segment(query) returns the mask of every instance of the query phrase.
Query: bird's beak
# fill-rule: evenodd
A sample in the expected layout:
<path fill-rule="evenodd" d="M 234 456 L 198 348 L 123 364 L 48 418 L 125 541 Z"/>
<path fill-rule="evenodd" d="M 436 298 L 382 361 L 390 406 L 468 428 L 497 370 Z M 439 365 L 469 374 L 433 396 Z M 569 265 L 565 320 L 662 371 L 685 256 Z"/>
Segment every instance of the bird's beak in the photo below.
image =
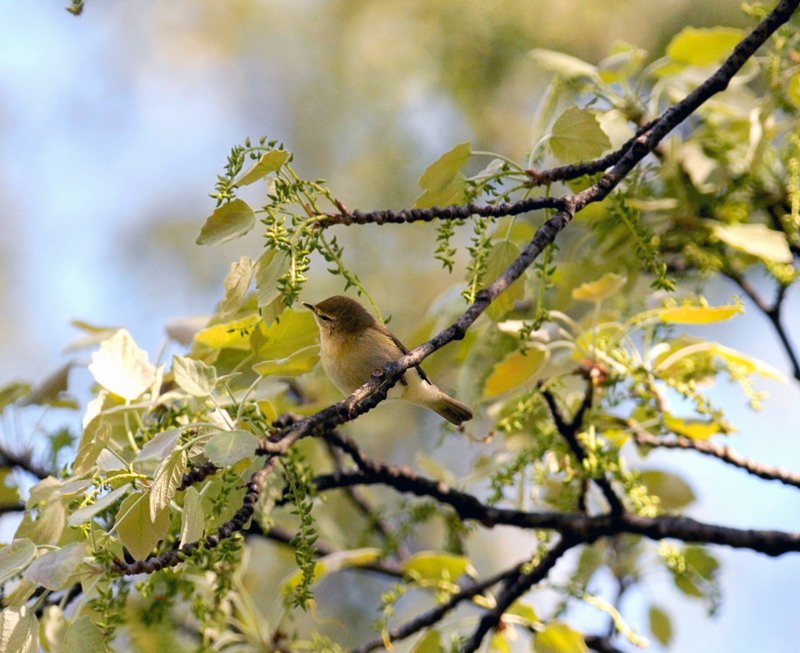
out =
<path fill-rule="evenodd" d="M 302 305 L 309 309 L 311 311 L 315 314 L 316 314 L 316 310 L 314 305 L 312 304 L 307 303 L 303 302 Z"/>

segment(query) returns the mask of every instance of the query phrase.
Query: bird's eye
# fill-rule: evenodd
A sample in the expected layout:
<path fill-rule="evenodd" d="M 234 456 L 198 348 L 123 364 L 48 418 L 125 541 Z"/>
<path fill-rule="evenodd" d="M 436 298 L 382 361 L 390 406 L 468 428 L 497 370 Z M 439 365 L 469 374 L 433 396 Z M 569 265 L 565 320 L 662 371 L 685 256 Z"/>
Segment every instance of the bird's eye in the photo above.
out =
<path fill-rule="evenodd" d="M 331 321 L 331 317 L 328 316 L 323 314 L 319 314 L 318 317 L 322 320 L 326 322 L 330 322 Z"/>

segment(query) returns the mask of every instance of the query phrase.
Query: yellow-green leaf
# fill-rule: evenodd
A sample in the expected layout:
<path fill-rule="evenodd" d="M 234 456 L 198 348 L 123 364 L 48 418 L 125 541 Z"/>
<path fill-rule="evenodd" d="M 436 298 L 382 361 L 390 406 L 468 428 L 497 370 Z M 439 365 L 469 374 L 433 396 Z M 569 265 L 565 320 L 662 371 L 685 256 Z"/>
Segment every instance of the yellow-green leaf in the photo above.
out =
<path fill-rule="evenodd" d="M 491 282 L 501 275 L 520 254 L 520 248 L 514 243 L 509 240 L 502 240 L 495 243 L 487 259 L 484 278 Z M 492 320 L 499 321 L 512 309 L 516 301 L 520 300 L 524 294 L 524 286 L 523 279 L 519 278 L 513 283 L 491 303 L 486 312 Z"/>
<path fill-rule="evenodd" d="M 471 572 L 471 566 L 468 558 L 458 555 L 428 551 L 423 551 L 414 555 L 405 562 L 403 570 L 407 575 L 430 581 L 455 581 L 464 574 Z"/>
<path fill-rule="evenodd" d="M 561 52 L 537 48 L 530 51 L 529 56 L 537 66 L 547 71 L 555 73 L 567 80 L 584 78 L 595 79 L 598 75 L 596 66 L 589 63 L 578 58 Z"/>
<path fill-rule="evenodd" d="M 17 538 L 0 549 L 0 584 L 4 583 L 18 574 L 22 572 L 33 559 L 36 553 L 36 547 L 28 538 Z"/>
<path fill-rule="evenodd" d="M 652 605 L 649 610 L 649 615 L 650 629 L 654 637 L 665 647 L 669 645 L 672 640 L 673 634 L 671 621 L 669 615 L 662 609 Z"/>
<path fill-rule="evenodd" d="M 757 223 L 753 224 L 738 224 L 734 225 L 712 224 L 715 236 L 732 248 L 758 258 L 777 263 L 791 263 L 793 259 L 785 234 L 775 230 L 770 229 L 764 224 Z"/>
<path fill-rule="evenodd" d="M 436 206 L 447 206 L 461 203 L 464 199 L 467 186 L 466 179 L 463 175 L 458 174 L 450 183 L 440 189 L 432 190 L 425 190 L 415 201 L 414 208 L 428 208 Z"/>
<path fill-rule="evenodd" d="M 243 186 L 251 184 L 271 173 L 278 171 L 283 164 L 288 160 L 290 153 L 284 150 L 272 150 L 262 155 L 257 162 L 237 179 L 234 183 L 235 186 Z"/>
<path fill-rule="evenodd" d="M 669 512 L 681 509 L 694 502 L 696 497 L 690 486 L 680 477 L 673 473 L 654 470 L 641 471 L 641 479 L 649 493 L 660 498 L 660 504 L 662 509 Z"/>
<path fill-rule="evenodd" d="M 319 360 L 319 351 L 320 349 L 318 345 L 312 345 L 302 349 L 287 357 L 279 359 L 265 360 L 255 364 L 252 368 L 256 373 L 262 376 L 296 376 L 311 371 L 316 365 Z"/>
<path fill-rule="evenodd" d="M 218 207 L 206 220 L 196 241 L 197 245 L 213 245 L 225 242 L 242 236 L 249 232 L 255 225 L 255 214 L 252 208 L 244 201 L 237 198 Z"/>
<path fill-rule="evenodd" d="M 185 450 L 177 449 L 161 462 L 156 470 L 150 490 L 150 520 L 155 522 L 159 514 L 167 511 L 169 505 L 182 481 L 183 476 L 187 469 L 187 455 Z"/>
<path fill-rule="evenodd" d="M 216 369 L 202 361 L 174 354 L 173 359 L 172 370 L 176 383 L 184 392 L 197 397 L 209 397 L 217 383 Z"/>
<path fill-rule="evenodd" d="M 675 417 L 671 415 L 665 415 L 664 420 L 666 427 L 674 433 L 687 437 L 694 440 L 707 440 L 721 431 L 719 425 L 712 421 L 705 421 L 694 419 L 683 419 Z"/>
<path fill-rule="evenodd" d="M 562 163 L 573 163 L 590 160 L 599 156 L 610 147 L 610 142 L 608 137 L 602 129 L 594 113 L 589 110 L 572 107 L 565 110 L 554 123 L 550 134 L 549 145 L 552 152 Z"/>
<path fill-rule="evenodd" d="M 701 28 L 687 27 L 673 37 L 666 49 L 667 55 L 675 61 L 688 65 L 699 66 L 708 66 L 718 63 L 731 54 L 732 50 L 744 38 L 744 32 L 739 29 L 716 26 L 711 28 Z"/>
<path fill-rule="evenodd" d="M 514 615 L 523 619 L 529 624 L 533 624 L 539 621 L 538 615 L 535 609 L 530 605 L 521 601 L 516 601 L 506 610 L 506 614 Z"/>
<path fill-rule="evenodd" d="M 465 142 L 455 146 L 430 165 L 424 172 L 419 181 L 419 187 L 426 191 L 437 192 L 447 187 L 457 176 L 468 160 L 471 154 L 471 142 Z"/>
<path fill-rule="evenodd" d="M 317 343 L 318 331 L 315 320 L 311 311 L 288 309 L 264 331 L 257 353 L 261 359 L 274 360 L 285 358 Z"/>
<path fill-rule="evenodd" d="M 224 320 L 228 319 L 236 313 L 240 309 L 251 284 L 254 272 L 254 263 L 249 257 L 243 256 L 238 261 L 233 263 L 224 283 L 225 292 L 218 309 L 220 319 Z"/>
<path fill-rule="evenodd" d="M 119 509 L 115 520 L 117 532 L 122 543 L 136 560 L 142 560 L 146 558 L 160 541 L 165 537 L 169 528 L 169 513 L 165 510 L 158 512 L 154 520 L 150 518 L 150 496 L 149 492 L 134 494 L 125 499 Z"/>
<path fill-rule="evenodd" d="M 122 329 L 100 344 L 99 351 L 93 353 L 91 357 L 92 361 L 88 368 L 97 382 L 110 392 L 127 400 L 135 400 L 152 386 L 156 378 L 157 368 L 149 363 L 147 353 L 139 348 L 127 330 Z"/>
<path fill-rule="evenodd" d="M 11 653 L 39 653 L 39 626 L 34 610 L 24 606 L 18 607 L 8 607 L 0 611 L 0 651 Z"/>
<path fill-rule="evenodd" d="M 415 644 L 410 653 L 443 653 L 445 649 L 442 640 L 441 634 L 435 630 L 428 630 Z"/>
<path fill-rule="evenodd" d="M 315 564 L 314 577 L 315 583 L 325 576 L 349 568 L 365 566 L 377 561 L 382 555 L 381 549 L 368 547 L 359 549 L 339 551 L 319 558 Z M 288 592 L 292 590 L 301 582 L 303 574 L 301 570 L 297 570 L 283 583 L 283 591 Z"/>
<path fill-rule="evenodd" d="M 248 350 L 251 346 L 251 337 L 253 333 L 259 326 L 261 319 L 259 313 L 254 313 L 237 320 L 207 327 L 196 334 L 194 339 L 198 343 L 216 349 L 227 349 Z"/>
<path fill-rule="evenodd" d="M 490 642 L 490 649 L 491 653 L 512 653 L 512 648 L 509 640 L 507 628 L 502 630 L 495 630 L 492 635 Z"/>
<path fill-rule="evenodd" d="M 23 577 L 27 580 L 52 591 L 58 591 L 74 583 L 74 575 L 86 556 L 86 542 L 74 542 L 55 550 L 49 551 L 32 562 L 26 570 Z"/>
<path fill-rule="evenodd" d="M 757 374 L 763 377 L 768 378 L 783 383 L 788 383 L 787 378 L 778 370 L 764 362 L 717 343 L 710 343 L 710 351 L 722 358 L 733 368 L 737 368 L 745 373 L 749 375 Z"/>
<path fill-rule="evenodd" d="M 81 616 L 69 625 L 66 632 L 61 653 L 103 653 L 108 650 L 106 646 L 103 631 L 93 622 L 89 616 Z"/>
<path fill-rule="evenodd" d="M 518 351 L 513 352 L 496 365 L 485 382 L 483 396 L 487 399 L 492 399 L 501 395 L 510 390 L 517 388 L 542 369 L 549 357 L 549 352 L 544 347 L 532 346 L 524 352 Z"/>
<path fill-rule="evenodd" d="M 226 467 L 234 464 L 243 459 L 255 457 L 255 451 L 259 445 L 259 439 L 251 433 L 244 431 L 239 430 L 235 431 L 221 431 L 212 436 L 205 445 L 204 452 L 207 458 L 218 467 Z"/>
<path fill-rule="evenodd" d="M 579 301 L 596 302 L 600 302 L 618 293 L 627 284 L 627 277 L 613 273 L 606 273 L 601 278 L 591 282 L 584 283 L 572 291 L 572 298 Z"/>
<path fill-rule="evenodd" d="M 707 306 L 682 306 L 660 309 L 657 316 L 665 323 L 692 324 L 710 324 L 728 320 L 740 313 L 744 312 L 743 306 L 737 304 L 732 305 L 715 307 Z"/>
<path fill-rule="evenodd" d="M 564 623 L 555 622 L 548 625 L 540 632 L 535 636 L 535 649 L 536 653 L 588 653 L 588 648 L 582 634 L 574 630 Z"/>
<path fill-rule="evenodd" d="M 290 268 L 290 260 L 284 253 L 273 250 L 268 250 L 257 260 L 255 268 L 255 277 L 257 293 L 258 308 L 263 308 L 275 302 L 281 295 L 277 282 Z"/>
<path fill-rule="evenodd" d="M 203 536 L 205 527 L 205 522 L 200 495 L 195 487 L 190 487 L 185 490 L 184 496 L 183 511 L 181 515 L 181 521 L 180 542 L 181 546 L 189 543 L 198 541 Z"/>

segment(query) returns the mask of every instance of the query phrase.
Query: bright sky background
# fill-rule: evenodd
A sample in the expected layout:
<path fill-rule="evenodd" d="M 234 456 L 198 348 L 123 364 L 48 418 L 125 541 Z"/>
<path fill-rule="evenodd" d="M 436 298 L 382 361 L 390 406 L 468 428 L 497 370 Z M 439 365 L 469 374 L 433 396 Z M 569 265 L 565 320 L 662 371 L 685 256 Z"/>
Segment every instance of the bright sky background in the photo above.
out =
<path fill-rule="evenodd" d="M 252 89 L 250 50 L 231 46 L 229 33 L 221 28 L 218 43 L 205 43 L 187 31 L 196 18 L 185 1 L 166 11 L 164 2 L 88 2 L 85 15 L 78 20 L 63 10 L 67 0 L 20 2 L 0 0 L 0 202 L 0 338 L 0 385 L 18 378 L 38 381 L 65 361 L 62 348 L 79 334 L 68 323 L 74 318 L 104 325 L 125 325 L 154 358 L 164 342 L 163 324 L 172 317 L 208 313 L 221 293 L 221 282 L 230 263 L 243 253 L 252 254 L 257 240 L 214 249 L 195 248 L 193 240 L 214 203 L 207 196 L 231 146 L 249 136 L 265 134 L 285 139 L 291 150 L 297 121 L 285 93 L 297 91 L 274 61 L 263 61 L 263 92 Z M 723 604 L 717 619 L 708 619 L 702 606 L 678 597 L 663 576 L 652 578 L 651 590 L 676 616 L 675 652 L 706 651 L 710 645 L 730 653 L 789 650 L 797 644 L 796 584 L 800 576 L 800 554 L 773 560 L 755 554 L 716 549 L 723 563 Z M 682 471 L 700 497 L 692 517 L 733 526 L 798 530 L 800 511 L 797 492 L 755 479 L 688 452 L 657 452 L 647 462 Z M 732 421 L 742 429 L 731 441 L 735 449 L 769 463 L 800 470 L 800 449 L 795 417 L 800 400 L 798 384 L 779 385 L 765 380 L 760 386 L 773 394 L 761 416 L 750 413 L 738 391 L 723 390 Z M 439 150 L 470 136 L 467 126 L 440 99 L 423 93 L 415 95 L 405 119 L 410 130 L 434 140 Z M 751 310 L 748 320 L 713 327 L 715 337 L 788 372 L 784 357 L 766 323 Z M 800 325 L 800 308 L 796 291 L 789 298 L 786 324 Z M 364 107 L 343 106 L 344 120 L 368 120 Z M 736 292 L 727 284 L 713 289 L 713 301 L 728 302 Z M 293 47 L 290 34 L 276 35 L 275 49 Z M 303 71 L 303 48 L 295 49 L 293 71 Z M 89 375 L 78 369 L 72 378 L 87 387 Z M 403 180 L 417 177 L 420 166 L 400 172 Z M 631 599 L 631 621 L 636 621 L 636 598 Z M 318 170 L 314 173 L 333 178 L 335 171 Z M 215 48 L 234 51 L 221 57 Z M 318 3 L 303 2 L 298 10 Z M 798 328 L 790 328 L 797 342 Z"/>

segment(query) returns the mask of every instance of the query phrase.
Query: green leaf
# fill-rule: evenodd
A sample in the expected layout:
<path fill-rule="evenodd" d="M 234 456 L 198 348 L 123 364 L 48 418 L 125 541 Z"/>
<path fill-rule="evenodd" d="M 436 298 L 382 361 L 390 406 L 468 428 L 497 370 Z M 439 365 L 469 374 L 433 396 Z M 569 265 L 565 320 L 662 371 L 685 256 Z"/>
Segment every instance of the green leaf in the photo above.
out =
<path fill-rule="evenodd" d="M 535 637 L 535 649 L 536 653 L 588 653 L 588 648 L 582 634 L 574 630 L 564 623 L 555 622 L 548 625 L 540 632 Z"/>
<path fill-rule="evenodd" d="M 199 360 L 189 358 L 174 354 L 172 368 L 176 384 L 188 394 L 198 397 L 209 397 L 217 383 L 216 369 Z"/>
<path fill-rule="evenodd" d="M 415 200 L 414 207 L 422 209 L 437 206 L 448 206 L 462 203 L 464 199 L 467 186 L 466 178 L 463 175 L 459 175 L 445 186 L 435 191 L 426 190 Z"/>
<path fill-rule="evenodd" d="M 250 287 L 254 272 L 254 263 L 249 257 L 243 256 L 238 261 L 233 263 L 229 272 L 224 282 L 225 293 L 219 305 L 218 312 L 222 320 L 228 319 L 236 313 L 241 307 L 247 293 Z"/>
<path fill-rule="evenodd" d="M 405 562 L 403 566 L 404 573 L 413 577 L 435 582 L 442 581 L 455 581 L 466 573 L 472 572 L 469 559 L 463 556 L 453 554 L 429 551 L 423 551 L 414 555 Z"/>
<path fill-rule="evenodd" d="M 512 653 L 512 647 L 509 639 L 507 629 L 495 630 L 492 635 L 490 642 L 490 649 L 491 653 Z"/>
<path fill-rule="evenodd" d="M 362 567 L 374 563 L 382 557 L 383 553 L 380 549 L 368 547 L 358 549 L 339 551 L 323 556 L 316 561 L 312 581 L 317 582 L 325 576 L 345 569 Z M 290 592 L 303 581 L 303 570 L 298 568 L 284 583 L 282 588 L 285 593 Z"/>
<path fill-rule="evenodd" d="M 419 180 L 419 187 L 426 191 L 438 192 L 450 185 L 457 176 L 468 160 L 471 154 L 471 142 L 465 142 L 455 146 L 443 155 L 428 167 Z"/>
<path fill-rule="evenodd" d="M 177 428 L 161 432 L 157 434 L 145 444 L 135 458 L 134 463 L 152 460 L 156 460 L 160 461 L 172 454 L 179 441 L 181 429 Z"/>
<path fill-rule="evenodd" d="M 580 301 L 595 302 L 595 303 L 603 301 L 615 295 L 624 288 L 627 282 L 627 277 L 613 273 L 606 273 L 601 278 L 591 282 L 584 283 L 572 291 L 572 299 Z"/>
<path fill-rule="evenodd" d="M 538 615 L 534 607 L 519 600 L 512 604 L 506 612 L 506 614 L 514 615 L 523 619 L 530 625 L 537 623 L 539 619 Z"/>
<path fill-rule="evenodd" d="M 699 28 L 687 27 L 673 37 L 666 49 L 667 55 L 675 61 L 688 65 L 699 66 L 708 66 L 719 63 L 725 58 L 730 55 L 734 47 L 744 38 L 745 33 L 739 29 L 716 26 L 711 28 Z"/>
<path fill-rule="evenodd" d="M 766 363 L 737 351 L 716 343 L 710 343 L 710 351 L 716 355 L 724 359 L 731 368 L 737 369 L 748 375 L 756 374 L 783 383 L 788 383 L 787 379 L 782 373 Z"/>
<path fill-rule="evenodd" d="M 88 615 L 79 617 L 67 628 L 61 653 L 103 653 L 108 650 L 105 643 L 103 632 L 91 619 Z"/>
<path fill-rule="evenodd" d="M 24 397 L 20 403 L 23 406 L 35 404 L 38 405 L 49 405 L 59 407 L 63 406 L 66 400 L 67 406 L 71 406 L 75 404 L 63 396 L 68 387 L 68 377 L 73 363 L 67 363 L 50 375 L 40 384 Z"/>
<path fill-rule="evenodd" d="M 711 581 L 714 577 L 719 569 L 719 561 L 703 547 L 699 546 L 688 546 L 683 549 L 683 554 L 688 566 L 705 580 Z"/>
<path fill-rule="evenodd" d="M 271 360 L 286 358 L 317 343 L 318 335 L 318 328 L 312 313 L 307 310 L 301 310 L 287 309 L 279 318 L 263 331 L 263 338 L 257 352 L 260 358 Z"/>
<path fill-rule="evenodd" d="M 694 440 L 707 440 L 721 432 L 719 424 L 713 421 L 704 421 L 696 419 L 683 419 L 675 417 L 671 415 L 665 414 L 664 419 L 665 426 L 674 433 L 687 437 Z"/>
<path fill-rule="evenodd" d="M 112 428 L 101 415 L 93 419 L 87 424 L 81 437 L 75 461 L 73 465 L 73 470 L 76 475 L 81 475 L 85 473 L 95 465 L 101 452 L 108 444 L 110 440 L 112 432 Z"/>
<path fill-rule="evenodd" d="M 255 225 L 255 214 L 253 210 L 246 202 L 237 198 L 218 207 L 206 220 L 196 241 L 197 245 L 216 245 L 242 236 L 249 232 Z"/>
<path fill-rule="evenodd" d="M 4 608 L 0 613 L 0 651 L 11 653 L 39 653 L 39 630 L 38 621 L 33 610 L 25 606 Z"/>
<path fill-rule="evenodd" d="M 483 395 L 485 399 L 492 399 L 501 395 L 510 390 L 517 388 L 530 379 L 545 365 L 549 358 L 549 351 L 543 347 L 533 346 L 524 351 L 514 351 L 497 364 L 488 377 L 484 386 Z"/>
<path fill-rule="evenodd" d="M 641 479 L 647 488 L 649 493 L 660 498 L 661 509 L 671 512 L 681 509 L 694 502 L 696 497 L 690 486 L 680 477 L 673 473 L 654 470 L 641 471 Z"/>
<path fill-rule="evenodd" d="M 111 506 L 119 499 L 126 495 L 132 489 L 130 484 L 125 484 L 105 494 L 93 504 L 86 506 L 75 511 L 70 514 L 67 521 L 68 525 L 72 527 L 79 526 Z"/>
<path fill-rule="evenodd" d="M 662 609 L 652 605 L 649 610 L 649 617 L 650 629 L 654 637 L 665 647 L 669 645 L 673 637 L 673 631 L 671 621 L 669 615 Z"/>
<path fill-rule="evenodd" d="M 0 549 L 0 585 L 22 572 L 34 558 L 37 550 L 35 545 L 28 538 L 17 538 L 7 545 Z"/>
<path fill-rule="evenodd" d="M 428 630 L 415 644 L 410 653 L 444 653 L 445 650 L 443 644 L 441 634 L 435 630 Z"/>
<path fill-rule="evenodd" d="M 262 376 L 297 376 L 309 372 L 315 367 L 319 360 L 320 349 L 318 345 L 312 345 L 302 349 L 287 357 L 279 359 L 261 361 L 252 366 L 253 371 Z"/>
<path fill-rule="evenodd" d="M 594 113 L 589 110 L 572 107 L 565 110 L 554 123 L 550 136 L 549 145 L 552 152 L 562 163 L 573 163 L 590 160 L 599 156 L 611 146 L 607 135 L 603 131 Z"/>
<path fill-rule="evenodd" d="M 495 243 L 487 259 L 484 277 L 487 281 L 491 282 L 504 273 L 507 269 L 520 255 L 520 248 L 514 243 L 509 240 L 503 240 Z M 519 278 L 513 283 L 491 303 L 486 312 L 493 321 L 499 321 L 513 308 L 515 303 L 524 296 L 524 285 L 523 278 Z"/>
<path fill-rule="evenodd" d="M 712 223 L 713 231 L 716 237 L 732 248 L 749 255 L 768 261 L 785 264 L 791 263 L 793 259 L 785 233 L 770 229 L 766 225 L 758 223 L 754 224 L 745 224 L 727 225 Z"/>
<path fill-rule="evenodd" d="M 728 320 L 740 313 L 744 312 L 743 307 L 739 304 L 715 307 L 707 306 L 681 306 L 661 309 L 656 312 L 661 321 L 667 323 L 690 324 L 710 324 Z"/>
<path fill-rule="evenodd" d="M 52 591 L 63 589 L 75 582 L 74 576 L 87 554 L 86 542 L 73 542 L 57 550 L 47 552 L 32 562 L 23 575 L 25 579 Z"/>
<path fill-rule="evenodd" d="M 251 433 L 244 431 L 220 431 L 210 438 L 205 446 L 204 453 L 209 460 L 219 467 L 226 467 L 234 464 L 243 459 L 256 457 L 255 451 L 259 445 L 259 439 Z"/>
<path fill-rule="evenodd" d="M 290 260 L 284 253 L 273 250 L 268 250 L 257 261 L 255 267 L 255 274 L 258 308 L 262 309 L 272 304 L 281 296 L 277 281 L 290 269 Z"/>
<path fill-rule="evenodd" d="M 182 546 L 188 543 L 199 541 L 203 536 L 205 528 L 205 519 L 200 495 L 194 486 L 190 486 L 184 493 L 183 511 L 181 517 L 180 545 Z"/>
<path fill-rule="evenodd" d="M 22 382 L 12 382 L 0 388 L 0 413 L 9 405 L 19 400 L 30 392 L 32 388 L 30 384 Z"/>
<path fill-rule="evenodd" d="M 121 329 L 100 344 L 99 351 L 92 353 L 92 361 L 88 367 L 95 380 L 108 391 L 122 398 L 130 401 L 136 399 L 152 386 L 157 376 L 157 368 L 149 363 L 147 353 L 139 348 L 127 330 Z"/>
<path fill-rule="evenodd" d="M 543 69 L 556 74 L 567 80 L 572 80 L 584 78 L 591 79 L 596 79 L 598 76 L 597 67 L 576 57 L 560 52 L 537 48 L 530 51 L 529 56 L 537 66 Z"/>
<path fill-rule="evenodd" d="M 262 155 L 257 162 L 234 182 L 234 186 L 243 186 L 251 184 L 271 173 L 278 171 L 289 158 L 290 152 L 283 150 L 272 150 Z"/>
<path fill-rule="evenodd" d="M 221 324 L 217 324 L 206 328 L 197 333 L 194 338 L 196 343 L 215 349 L 226 349 L 249 350 L 251 346 L 251 336 L 260 326 L 261 318 L 258 313 L 253 313 L 242 318 Z"/>
<path fill-rule="evenodd" d="M 169 527 L 169 516 L 168 511 L 159 511 L 154 521 L 150 516 L 150 501 L 148 492 L 131 495 L 121 505 L 115 521 L 117 532 L 122 543 L 136 560 L 143 560 L 166 535 Z"/>
<path fill-rule="evenodd" d="M 187 468 L 187 455 L 185 450 L 177 449 L 160 463 L 157 469 L 151 486 L 150 497 L 150 519 L 155 522 L 159 514 L 167 511 L 169 505 L 182 481 Z"/>

